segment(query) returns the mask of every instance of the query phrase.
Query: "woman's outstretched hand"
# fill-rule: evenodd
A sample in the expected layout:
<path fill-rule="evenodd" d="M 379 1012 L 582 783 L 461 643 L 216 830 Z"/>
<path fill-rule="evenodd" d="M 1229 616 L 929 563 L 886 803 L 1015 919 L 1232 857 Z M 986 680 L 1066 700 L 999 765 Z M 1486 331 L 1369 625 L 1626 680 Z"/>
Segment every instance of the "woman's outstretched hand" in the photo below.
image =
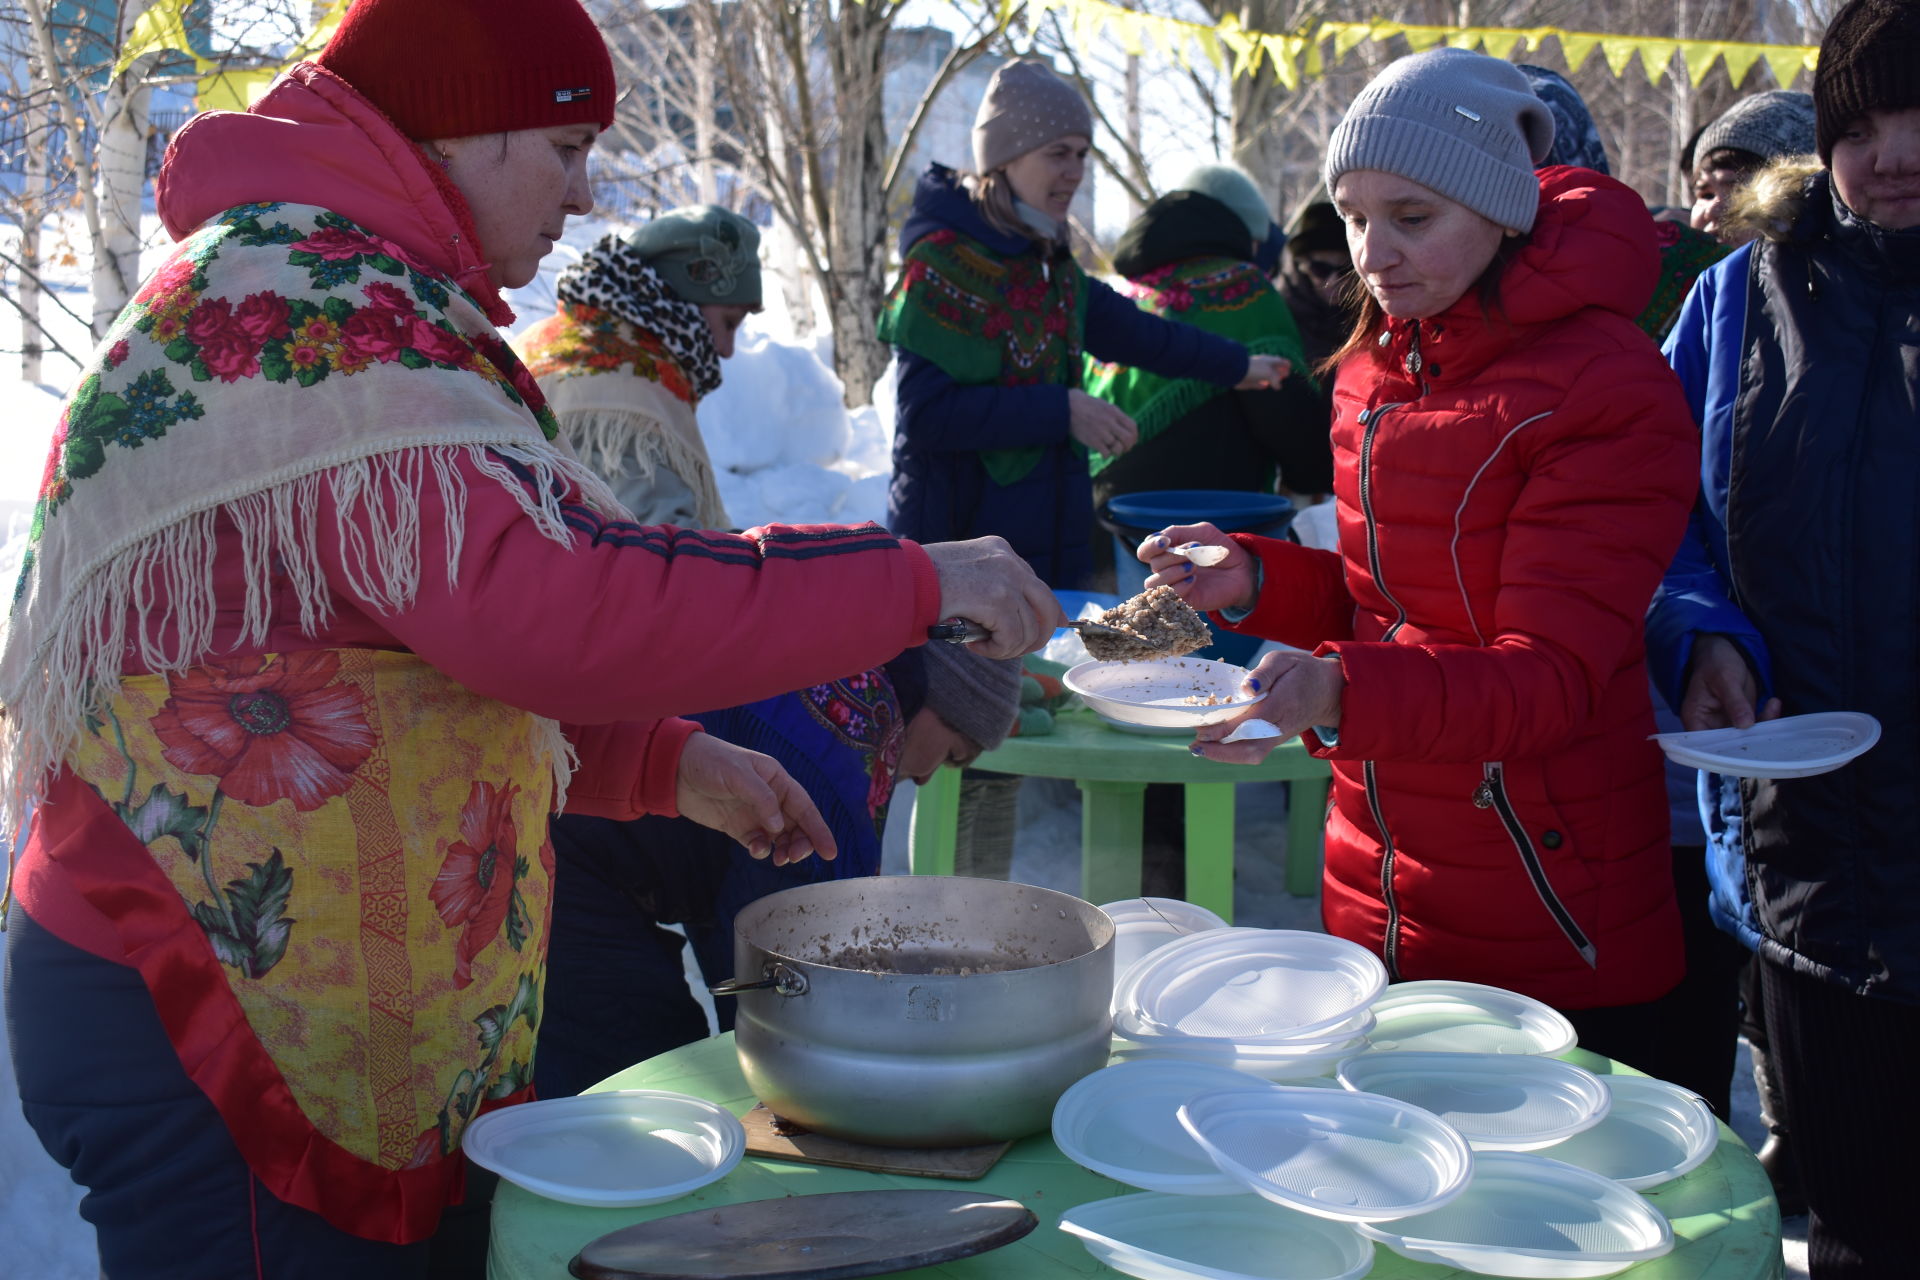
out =
<path fill-rule="evenodd" d="M 1194 608 L 1203 612 L 1225 608 L 1250 609 L 1255 601 L 1252 555 L 1210 523 L 1168 527 L 1140 542 L 1135 554 L 1152 571 L 1145 584 L 1147 588 L 1166 584 Z M 1194 545 L 1226 548 L 1227 556 L 1216 565 L 1202 567 L 1177 552 Z"/>
<path fill-rule="evenodd" d="M 837 856 L 837 843 L 807 792 L 772 757 L 742 748 L 703 732 L 690 735 L 682 750 L 676 782 L 676 804 L 682 816 L 733 837 L 756 859 L 770 858 L 776 867 L 796 862 L 815 852 L 828 861 Z"/>
<path fill-rule="evenodd" d="M 1271 652 L 1255 666 L 1245 684 L 1250 692 L 1269 691 L 1263 700 L 1232 721 L 1200 728 L 1190 749 L 1195 755 L 1224 763 L 1259 764 L 1277 745 L 1313 727 L 1337 728 L 1341 717 L 1345 680 L 1342 665 L 1335 656 L 1317 657 L 1298 650 Z M 1221 743 L 1240 724 L 1255 719 L 1267 721 L 1280 730 L 1276 736 Z"/>
<path fill-rule="evenodd" d="M 1248 372 L 1236 386 L 1235 390 L 1253 390 L 1277 388 L 1293 371 L 1289 361 L 1280 357 L 1256 354 L 1249 357 Z"/>

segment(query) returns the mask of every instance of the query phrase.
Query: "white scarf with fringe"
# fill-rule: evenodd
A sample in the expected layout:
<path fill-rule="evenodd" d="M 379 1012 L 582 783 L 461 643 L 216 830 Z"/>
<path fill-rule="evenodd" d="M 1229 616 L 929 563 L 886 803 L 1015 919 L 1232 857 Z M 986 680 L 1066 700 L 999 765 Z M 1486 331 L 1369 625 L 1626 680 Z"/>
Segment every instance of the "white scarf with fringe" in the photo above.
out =
<path fill-rule="evenodd" d="M 616 518 L 624 514 L 609 490 L 562 445 L 536 385 L 472 299 L 452 283 L 409 262 L 400 248 L 316 206 L 260 204 L 231 209 L 185 240 L 125 308 L 79 377 L 56 432 L 0 654 L 0 833 L 11 839 L 90 716 L 114 696 L 128 658 L 145 671 L 174 675 L 210 656 L 220 607 L 214 588 L 218 524 L 232 522 L 245 589 L 239 644 L 265 643 L 276 585 L 289 589 L 303 635 L 316 635 L 333 617 L 333 592 L 321 568 L 319 521 L 325 487 L 345 565 L 343 589 L 379 614 L 410 608 L 420 581 L 419 499 L 430 484 L 444 508 L 445 581 L 457 586 L 466 497 L 459 457 L 506 490 L 545 537 L 572 546 L 560 503 L 573 496 Z M 553 758 L 557 796 L 564 796 L 572 759 L 557 725 L 540 720 L 535 731 Z"/>

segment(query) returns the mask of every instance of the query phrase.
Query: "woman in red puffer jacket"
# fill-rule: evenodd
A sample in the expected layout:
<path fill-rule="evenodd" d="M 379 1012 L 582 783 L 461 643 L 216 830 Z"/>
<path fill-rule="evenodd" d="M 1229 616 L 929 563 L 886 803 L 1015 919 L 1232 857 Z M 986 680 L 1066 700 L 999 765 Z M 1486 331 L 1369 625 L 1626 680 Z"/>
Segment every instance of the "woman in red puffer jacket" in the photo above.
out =
<path fill-rule="evenodd" d="M 1356 101 L 1331 140 L 1326 176 L 1368 294 L 1362 318 L 1339 360 L 1333 432 L 1340 553 L 1193 526 L 1169 529 L 1140 548 L 1156 577 L 1241 630 L 1312 650 L 1268 657 L 1251 676 L 1269 695 L 1253 711 L 1334 764 L 1322 911 L 1328 930 L 1376 950 L 1394 980 L 1448 978 L 1515 988 L 1567 1011 L 1586 1046 L 1661 1075 L 1658 1001 L 1683 973 L 1659 750 L 1655 746 L 1641 636 L 1645 609 L 1684 528 L 1696 485 L 1699 446 L 1680 387 L 1634 320 L 1654 287 L 1659 262 L 1652 221 L 1635 192 L 1590 170 L 1532 167 L 1552 143 L 1552 117 L 1507 62 L 1444 48 L 1396 61 Z M 1231 723 L 1203 730 L 1195 754 L 1233 763 L 1261 759 L 1274 740 L 1222 744 Z M 1172 550 L 1190 540 L 1234 547 L 1220 567 L 1196 570 Z"/>

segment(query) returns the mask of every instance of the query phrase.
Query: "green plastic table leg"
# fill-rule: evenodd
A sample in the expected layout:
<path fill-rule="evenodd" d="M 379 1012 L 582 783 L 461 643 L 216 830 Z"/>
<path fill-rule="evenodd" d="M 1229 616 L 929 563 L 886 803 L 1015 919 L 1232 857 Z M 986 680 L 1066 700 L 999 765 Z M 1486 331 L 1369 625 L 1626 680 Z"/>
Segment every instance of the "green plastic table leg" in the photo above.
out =
<path fill-rule="evenodd" d="M 1145 783 L 1077 780 L 1082 796 L 1082 897 L 1088 902 L 1100 904 L 1138 896 L 1141 889 L 1143 817 Z"/>
<path fill-rule="evenodd" d="M 1328 778 L 1296 778 L 1290 782 L 1285 884 L 1288 892 L 1297 897 L 1310 897 L 1319 889 L 1323 856 L 1322 849 L 1328 788 Z"/>
<path fill-rule="evenodd" d="M 1233 916 L 1235 833 L 1235 783 L 1187 783 L 1185 789 L 1185 867 L 1186 901 L 1210 909 L 1231 924 Z"/>
<path fill-rule="evenodd" d="M 916 790 L 909 835 L 909 870 L 912 874 L 953 875 L 956 861 L 957 828 L 961 775 L 959 769 L 943 766 L 936 770 L 927 783 Z"/>

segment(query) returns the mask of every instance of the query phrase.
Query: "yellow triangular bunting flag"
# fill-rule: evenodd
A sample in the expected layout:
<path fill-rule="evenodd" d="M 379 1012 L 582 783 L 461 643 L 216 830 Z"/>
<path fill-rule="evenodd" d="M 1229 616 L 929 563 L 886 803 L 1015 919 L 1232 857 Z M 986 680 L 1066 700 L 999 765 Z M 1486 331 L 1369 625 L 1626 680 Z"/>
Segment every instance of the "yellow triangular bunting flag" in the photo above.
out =
<path fill-rule="evenodd" d="M 1641 65 L 1650 82 L 1658 86 L 1663 77 L 1670 73 L 1673 57 L 1679 46 L 1677 41 L 1645 38 L 1635 40 L 1640 51 Z"/>
<path fill-rule="evenodd" d="M 1762 55 L 1769 66 L 1779 87 L 1785 89 L 1790 88 L 1803 65 L 1803 51 L 1797 48 L 1767 48 Z"/>
<path fill-rule="evenodd" d="M 1730 83 L 1738 90 L 1755 63 L 1761 58 L 1763 47 L 1751 44 L 1728 44 L 1722 46 L 1724 60 Z"/>
<path fill-rule="evenodd" d="M 1600 42 L 1600 37 L 1592 35 L 1562 31 L 1555 33 L 1560 44 L 1562 53 L 1570 72 L 1579 70 Z"/>
<path fill-rule="evenodd" d="M 1690 84 L 1697 89 L 1716 60 L 1722 56 L 1727 46 L 1721 43 L 1700 41 L 1683 41 L 1680 47 L 1687 71 Z"/>

